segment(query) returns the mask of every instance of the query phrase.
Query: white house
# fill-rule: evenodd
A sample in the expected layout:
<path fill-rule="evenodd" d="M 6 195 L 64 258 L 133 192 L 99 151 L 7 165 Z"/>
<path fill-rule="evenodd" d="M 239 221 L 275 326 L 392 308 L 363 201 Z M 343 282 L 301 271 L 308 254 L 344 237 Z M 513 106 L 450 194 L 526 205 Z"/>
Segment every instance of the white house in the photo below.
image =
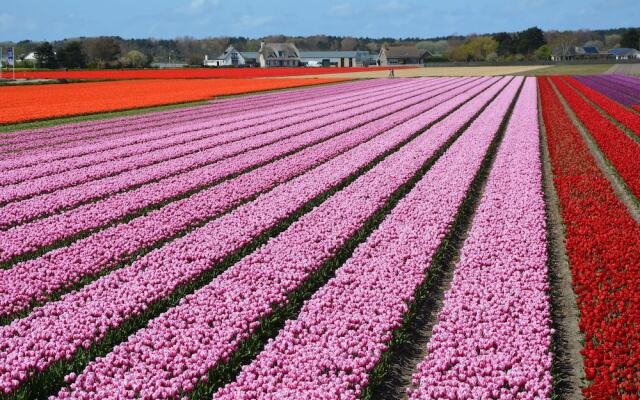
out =
<path fill-rule="evenodd" d="M 23 61 L 35 62 L 36 61 L 35 52 L 31 52 L 22 58 Z"/>
<path fill-rule="evenodd" d="M 262 42 L 260 49 L 257 54 L 258 59 L 257 60 L 261 67 L 295 67 L 300 65 L 300 53 L 294 44 L 288 43 L 268 43 Z"/>
<path fill-rule="evenodd" d="M 382 47 L 378 56 L 378 60 L 379 64 L 384 66 L 393 65 L 416 65 L 423 64 L 426 58 L 430 57 L 432 54 L 428 51 L 419 49 L 414 46 L 408 46 L 404 45 L 402 46 L 384 46 Z"/>
<path fill-rule="evenodd" d="M 206 54 L 202 65 L 211 67 L 242 66 L 281 67 L 296 67 L 301 65 L 334 67 L 357 67 L 375 64 L 370 53 L 366 51 L 299 51 L 294 44 L 284 43 L 263 43 L 259 52 L 253 52 L 239 51 L 230 45 L 218 58 L 210 59 Z"/>
<path fill-rule="evenodd" d="M 319 66 L 328 67 L 332 66 L 341 67 L 356 67 L 365 66 L 370 63 L 370 55 L 368 51 L 300 51 L 300 60 L 303 64 L 311 66 Z"/>
<path fill-rule="evenodd" d="M 204 58 L 203 62 L 203 66 L 208 67 L 217 67 L 222 66 L 223 60 L 219 58 L 211 59 L 208 58 L 208 55 L 205 55 Z"/>
<path fill-rule="evenodd" d="M 615 48 L 608 51 L 608 54 L 612 56 L 617 60 L 621 60 L 640 59 L 640 51 L 632 48 Z"/>

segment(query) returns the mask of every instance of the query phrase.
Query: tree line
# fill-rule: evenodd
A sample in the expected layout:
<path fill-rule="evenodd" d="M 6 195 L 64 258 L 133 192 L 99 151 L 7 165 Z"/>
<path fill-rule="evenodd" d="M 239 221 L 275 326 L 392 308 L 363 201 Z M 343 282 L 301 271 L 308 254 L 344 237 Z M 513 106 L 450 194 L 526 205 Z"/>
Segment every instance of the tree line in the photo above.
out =
<path fill-rule="evenodd" d="M 261 41 L 294 43 L 300 50 L 366 50 L 375 54 L 382 46 L 401 45 L 414 45 L 432 54 L 431 61 L 499 61 L 544 60 L 573 46 L 592 46 L 602 50 L 618 47 L 640 48 L 640 28 L 624 28 L 604 30 L 543 31 L 536 26 L 519 32 L 500 32 L 492 34 L 461 36 L 457 35 L 434 38 L 378 38 L 319 35 L 300 37 L 274 35 L 261 38 L 231 37 L 220 37 L 197 39 L 190 37 L 181 37 L 174 39 L 124 39 L 120 37 L 85 37 L 49 42 L 22 41 L 15 43 L 0 43 L 1 47 L 14 46 L 18 61 L 31 52 L 35 52 L 37 68 L 139 68 L 149 66 L 152 62 L 167 63 L 172 62 L 200 66 L 205 55 L 215 59 L 230 45 L 242 51 L 258 51 Z"/>

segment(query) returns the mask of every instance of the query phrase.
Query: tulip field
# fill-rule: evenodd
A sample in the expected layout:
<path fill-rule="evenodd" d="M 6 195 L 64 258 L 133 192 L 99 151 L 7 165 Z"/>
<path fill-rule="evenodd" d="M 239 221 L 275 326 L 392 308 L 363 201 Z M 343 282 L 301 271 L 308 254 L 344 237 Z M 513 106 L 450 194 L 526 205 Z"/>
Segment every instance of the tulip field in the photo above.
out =
<path fill-rule="evenodd" d="M 314 86 L 217 100 L 182 108 L 0 133 L 0 398 L 13 399 L 520 399 L 640 399 L 640 79 L 620 75 L 539 77 L 520 76 L 389 78 L 349 81 L 314 79 Z M 65 110 L 47 110 L 46 103 L 0 116 L 0 123 L 44 118 L 114 109 L 115 105 L 92 103 L 90 96 Z M 564 287 L 577 308 L 577 330 L 569 339 L 558 301 L 557 274 L 563 267 L 570 278 Z M 309 85 L 306 79 L 257 79 L 258 90 Z M 150 105 L 164 102 L 142 88 L 163 83 L 161 79 L 76 85 L 139 85 Z M 229 93 L 251 92 L 251 79 L 221 80 Z M 139 101 L 114 92 L 113 102 L 131 109 Z M 560 360 L 568 346 L 579 346 L 571 367 Z M 194 89 L 208 80 L 189 80 L 188 87 Z M 185 99 L 200 92 L 184 91 Z"/>

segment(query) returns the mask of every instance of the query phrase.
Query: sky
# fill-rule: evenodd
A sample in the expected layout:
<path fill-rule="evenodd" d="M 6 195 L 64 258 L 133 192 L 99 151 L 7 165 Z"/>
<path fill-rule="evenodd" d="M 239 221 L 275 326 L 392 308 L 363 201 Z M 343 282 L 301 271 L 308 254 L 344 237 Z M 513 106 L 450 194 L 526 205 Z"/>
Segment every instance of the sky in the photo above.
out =
<path fill-rule="evenodd" d="M 637 0 L 513 0 L 509 1 L 487 0 L 464 1 L 460 0 L 264 0 L 260 1 L 240 0 L 19 0 L 8 0 L 0 9 L 0 41 L 35 40 L 53 40 L 84 36 L 116 35 L 126 38 L 173 38 L 183 36 L 199 38 L 219 36 L 242 36 L 256 38 L 272 34 L 298 35 L 305 36 L 319 34 L 378 37 L 434 37 L 454 34 L 487 33 L 522 30 L 536 25 L 545 30 L 594 29 L 635 26 L 640 23 Z"/>

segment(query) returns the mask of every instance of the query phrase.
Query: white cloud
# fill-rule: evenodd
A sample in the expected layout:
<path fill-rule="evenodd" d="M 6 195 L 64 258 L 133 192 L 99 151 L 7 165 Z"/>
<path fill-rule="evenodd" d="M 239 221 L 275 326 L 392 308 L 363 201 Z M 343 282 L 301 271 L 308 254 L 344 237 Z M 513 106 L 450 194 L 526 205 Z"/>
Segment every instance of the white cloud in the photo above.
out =
<path fill-rule="evenodd" d="M 242 29 L 245 28 L 254 28 L 263 26 L 273 21 L 274 20 L 273 16 L 263 15 L 242 15 L 237 22 L 238 27 Z"/>
<path fill-rule="evenodd" d="M 397 0 L 388 0 L 382 3 L 378 3 L 375 7 L 376 11 L 389 12 L 396 12 L 408 10 L 408 6 L 404 3 Z"/>
<path fill-rule="evenodd" d="M 332 6 L 328 9 L 328 13 L 330 16 L 339 17 L 346 17 L 350 16 L 354 13 L 354 9 L 350 3 L 343 3 Z"/>
<path fill-rule="evenodd" d="M 221 0 L 191 0 L 190 5 L 189 7 L 193 10 L 197 10 L 201 9 L 206 6 L 208 6 L 215 7 L 219 5 L 220 1 Z"/>

